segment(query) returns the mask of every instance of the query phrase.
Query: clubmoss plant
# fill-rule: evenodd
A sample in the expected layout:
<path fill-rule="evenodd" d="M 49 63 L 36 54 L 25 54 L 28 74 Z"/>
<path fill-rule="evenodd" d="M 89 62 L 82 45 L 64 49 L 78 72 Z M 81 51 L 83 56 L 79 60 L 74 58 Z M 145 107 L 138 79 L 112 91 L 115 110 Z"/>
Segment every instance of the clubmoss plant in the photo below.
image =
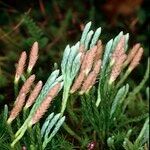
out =
<path fill-rule="evenodd" d="M 139 43 L 135 44 L 132 49 L 128 52 L 128 47 L 129 33 L 125 34 L 121 31 L 115 38 L 107 42 L 104 47 L 100 38 L 101 28 L 98 28 L 96 31 L 90 30 L 92 22 L 90 22 L 85 25 L 80 41 L 73 45 L 74 46 L 67 45 L 64 51 L 61 66 L 61 70 L 57 69 L 52 72 L 43 86 L 43 81 L 39 81 L 35 84 L 36 75 L 31 75 L 38 58 L 38 44 L 36 41 L 33 45 L 29 57 L 29 62 L 26 64 L 27 56 L 25 50 L 21 55 L 16 69 L 16 73 L 14 81 L 14 87 L 16 98 L 12 109 L 8 116 L 8 108 L 5 104 L 2 123 L 6 125 L 6 129 L 10 136 L 9 145 L 9 149 L 20 149 L 43 150 L 53 147 L 53 141 L 55 141 L 57 137 L 56 135 L 61 126 L 67 131 L 67 133 L 62 130 L 61 134 L 69 140 L 72 136 L 74 141 L 81 146 L 79 149 L 112 149 L 118 149 L 133 150 L 139 149 L 144 150 L 144 146 L 149 145 L 148 140 L 149 121 L 147 113 L 132 119 L 128 117 L 128 113 L 127 106 L 141 89 L 147 80 L 149 71 L 149 63 L 144 77 L 140 84 L 130 92 L 130 88 L 129 84 L 125 82 L 130 73 L 137 67 L 142 57 L 144 50 Z M 141 120 L 146 119 L 143 127 L 141 131 L 129 123 L 141 121 Z M 48 110 L 55 98 L 57 101 L 59 108 L 49 113 Z M 71 129 L 71 126 L 67 125 L 70 121 L 73 126 L 85 131 L 79 133 Z M 46 116 L 48 112 L 49 114 L 47 118 L 43 121 L 41 118 Z M 133 132 L 141 132 L 132 136 Z M 21 89 L 19 85 L 23 83 Z M 28 136 L 31 140 L 26 140 Z M 27 69 L 24 67 L 28 64 Z M 17 127 L 13 124 L 16 123 Z M 129 140 L 132 137 L 132 141 Z M 65 113 L 67 117 L 64 116 Z"/>

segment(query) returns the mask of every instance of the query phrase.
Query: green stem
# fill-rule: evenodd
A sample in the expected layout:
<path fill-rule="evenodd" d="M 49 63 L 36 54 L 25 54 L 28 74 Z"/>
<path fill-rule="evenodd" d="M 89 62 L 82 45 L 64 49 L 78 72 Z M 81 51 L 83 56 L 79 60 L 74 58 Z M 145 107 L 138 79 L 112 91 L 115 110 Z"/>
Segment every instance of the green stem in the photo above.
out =
<path fill-rule="evenodd" d="M 16 139 L 12 142 L 11 146 L 14 147 L 15 144 L 22 138 L 24 134 L 27 129 L 30 118 L 28 117 L 25 121 L 24 123 L 19 129 L 16 133 L 15 135 Z"/>
<path fill-rule="evenodd" d="M 26 79 L 25 75 L 21 75 L 21 78 L 24 83 L 26 80 Z"/>
<path fill-rule="evenodd" d="M 101 101 L 101 87 L 103 89 L 107 83 L 106 81 L 108 80 L 110 72 L 111 72 L 111 69 L 113 65 L 113 62 L 110 62 L 109 66 L 107 71 L 103 70 L 100 76 L 98 88 L 97 92 L 97 96 L 96 107 L 98 107 Z M 110 84 L 108 87 L 111 86 Z"/>
<path fill-rule="evenodd" d="M 122 85 L 132 71 L 131 69 L 128 69 L 125 73 L 124 75 L 118 83 L 117 86 L 117 88 L 121 86 L 121 83 Z"/>
<path fill-rule="evenodd" d="M 28 68 L 27 71 L 27 78 L 31 75 L 31 71 L 33 71 Z"/>
<path fill-rule="evenodd" d="M 15 99 L 17 97 L 18 93 L 18 82 L 16 83 L 14 83 L 14 87 Z"/>
<path fill-rule="evenodd" d="M 10 135 L 12 142 L 14 140 L 15 136 L 12 129 L 11 124 L 7 124 L 7 128 Z M 17 150 L 21 149 L 21 146 L 19 142 L 16 146 L 17 147 L 13 147 L 12 150 Z"/>
<path fill-rule="evenodd" d="M 16 118 L 16 122 L 18 123 L 16 123 L 18 128 L 19 129 L 21 125 L 21 124 L 19 116 Z"/>
<path fill-rule="evenodd" d="M 66 131 L 72 136 L 80 142 L 81 142 L 81 138 L 69 127 L 65 122 L 63 125 L 63 126 Z"/>
<path fill-rule="evenodd" d="M 27 107 L 27 109 L 26 110 L 24 107 L 23 112 L 23 120 L 25 121 L 27 118 L 29 112 Z"/>
<path fill-rule="evenodd" d="M 97 96 L 96 107 L 98 107 L 101 101 L 100 91 L 98 87 L 98 92 Z"/>
<path fill-rule="evenodd" d="M 24 132 L 24 129 L 27 129 L 28 124 L 31 118 L 29 116 L 25 121 L 23 125 L 21 126 L 17 132 L 16 131 L 15 137 L 19 136 L 19 133 L 20 135 L 23 130 Z"/>
<path fill-rule="evenodd" d="M 62 103 L 61 111 L 60 112 L 63 117 L 64 110 L 65 112 L 67 102 L 69 95 L 70 86 L 66 85 L 67 86 L 64 86 L 63 96 Z"/>
<path fill-rule="evenodd" d="M 22 129 L 22 132 L 18 135 L 16 139 L 14 139 L 14 140 L 11 144 L 12 149 L 13 148 L 17 142 L 21 139 L 24 134 L 26 130 L 26 129 L 25 127 L 23 131 Z"/>
<path fill-rule="evenodd" d="M 48 142 L 45 140 L 44 141 L 42 145 L 42 149 L 44 150 L 46 147 Z"/>

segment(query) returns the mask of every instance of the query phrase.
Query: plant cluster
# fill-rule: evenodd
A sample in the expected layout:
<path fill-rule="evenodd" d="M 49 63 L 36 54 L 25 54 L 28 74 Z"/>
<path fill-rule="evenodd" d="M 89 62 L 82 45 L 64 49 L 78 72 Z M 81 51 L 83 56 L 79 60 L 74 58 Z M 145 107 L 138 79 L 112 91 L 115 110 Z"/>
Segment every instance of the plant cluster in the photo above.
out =
<path fill-rule="evenodd" d="M 74 46 L 67 45 L 64 51 L 60 69 L 56 69 L 58 65 L 55 65 L 55 69 L 50 75 L 45 84 L 41 81 L 34 83 L 36 75 L 32 74 L 35 65 L 38 59 L 38 43 L 34 42 L 30 52 L 29 59 L 27 59 L 27 52 L 22 52 L 16 68 L 16 72 L 14 80 L 14 90 L 16 99 L 9 115 L 8 114 L 8 106 L 5 105 L 4 110 L 1 116 L 2 118 L 1 126 L 5 126 L 4 131 L 1 136 L 0 143 L 3 141 L 3 149 L 29 149 L 33 150 L 54 149 L 66 149 L 65 145 L 71 149 L 86 149 L 90 150 L 97 149 L 104 149 L 147 150 L 149 145 L 149 134 L 149 120 L 147 111 L 135 118 L 129 118 L 128 107 L 132 99 L 141 89 L 148 79 L 149 73 L 149 62 L 143 79 L 138 86 L 134 88 L 134 90 L 129 92 L 129 84 L 125 83 L 126 79 L 137 66 L 139 64 L 144 51 L 140 43 L 135 44 L 130 50 L 128 47 L 129 34 L 125 34 L 121 32 L 113 39 L 112 39 L 104 46 L 100 38 L 101 28 L 96 29 L 96 31 L 91 30 L 91 21 L 85 25 L 80 41 L 79 40 Z M 76 125 L 78 130 L 82 130 L 85 132 L 80 133 L 80 136 L 74 131 L 71 128 L 67 123 Z M 146 120 L 142 128 L 138 129 L 134 123 L 142 120 Z M 70 142 L 68 137 L 68 143 L 65 139 L 66 131 L 76 142 Z M 51 111 L 48 110 L 53 100 L 58 108 Z M 8 143 L 6 143 L 5 134 L 8 133 Z M 46 115 L 49 111 L 48 117 L 44 120 L 41 118 Z M 58 129 L 64 137 L 59 136 Z M 64 130 L 59 130 L 62 125 Z M 80 144 L 80 148 L 76 146 Z M 133 133 L 138 132 L 138 134 Z"/>

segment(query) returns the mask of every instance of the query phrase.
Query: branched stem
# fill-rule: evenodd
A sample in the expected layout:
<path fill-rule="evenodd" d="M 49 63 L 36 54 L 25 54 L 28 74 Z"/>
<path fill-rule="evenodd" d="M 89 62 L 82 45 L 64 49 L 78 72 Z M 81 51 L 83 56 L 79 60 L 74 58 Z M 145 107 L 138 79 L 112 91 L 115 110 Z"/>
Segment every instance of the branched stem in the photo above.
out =
<path fill-rule="evenodd" d="M 26 130 L 26 127 L 17 137 L 11 144 L 12 149 L 13 148 L 17 142 L 21 139 L 24 134 Z"/>

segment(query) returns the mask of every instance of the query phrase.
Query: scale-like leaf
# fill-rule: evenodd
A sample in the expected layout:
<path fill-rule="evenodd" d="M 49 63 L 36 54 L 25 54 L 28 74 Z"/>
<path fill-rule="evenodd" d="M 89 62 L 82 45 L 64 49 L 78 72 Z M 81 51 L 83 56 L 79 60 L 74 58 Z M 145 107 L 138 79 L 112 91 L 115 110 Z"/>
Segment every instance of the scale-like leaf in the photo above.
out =
<path fill-rule="evenodd" d="M 98 40 L 101 33 L 101 27 L 99 27 L 95 32 L 92 39 L 90 46 L 91 49 L 94 45 L 95 45 Z"/>
<path fill-rule="evenodd" d="M 41 132 L 42 138 L 44 134 L 49 124 L 49 123 L 53 117 L 54 116 L 54 112 L 50 114 L 46 119 L 41 129 Z"/>
<path fill-rule="evenodd" d="M 84 44 L 86 38 L 91 26 L 91 22 L 88 22 L 85 26 L 84 30 L 83 30 L 80 42 L 82 44 Z"/>

